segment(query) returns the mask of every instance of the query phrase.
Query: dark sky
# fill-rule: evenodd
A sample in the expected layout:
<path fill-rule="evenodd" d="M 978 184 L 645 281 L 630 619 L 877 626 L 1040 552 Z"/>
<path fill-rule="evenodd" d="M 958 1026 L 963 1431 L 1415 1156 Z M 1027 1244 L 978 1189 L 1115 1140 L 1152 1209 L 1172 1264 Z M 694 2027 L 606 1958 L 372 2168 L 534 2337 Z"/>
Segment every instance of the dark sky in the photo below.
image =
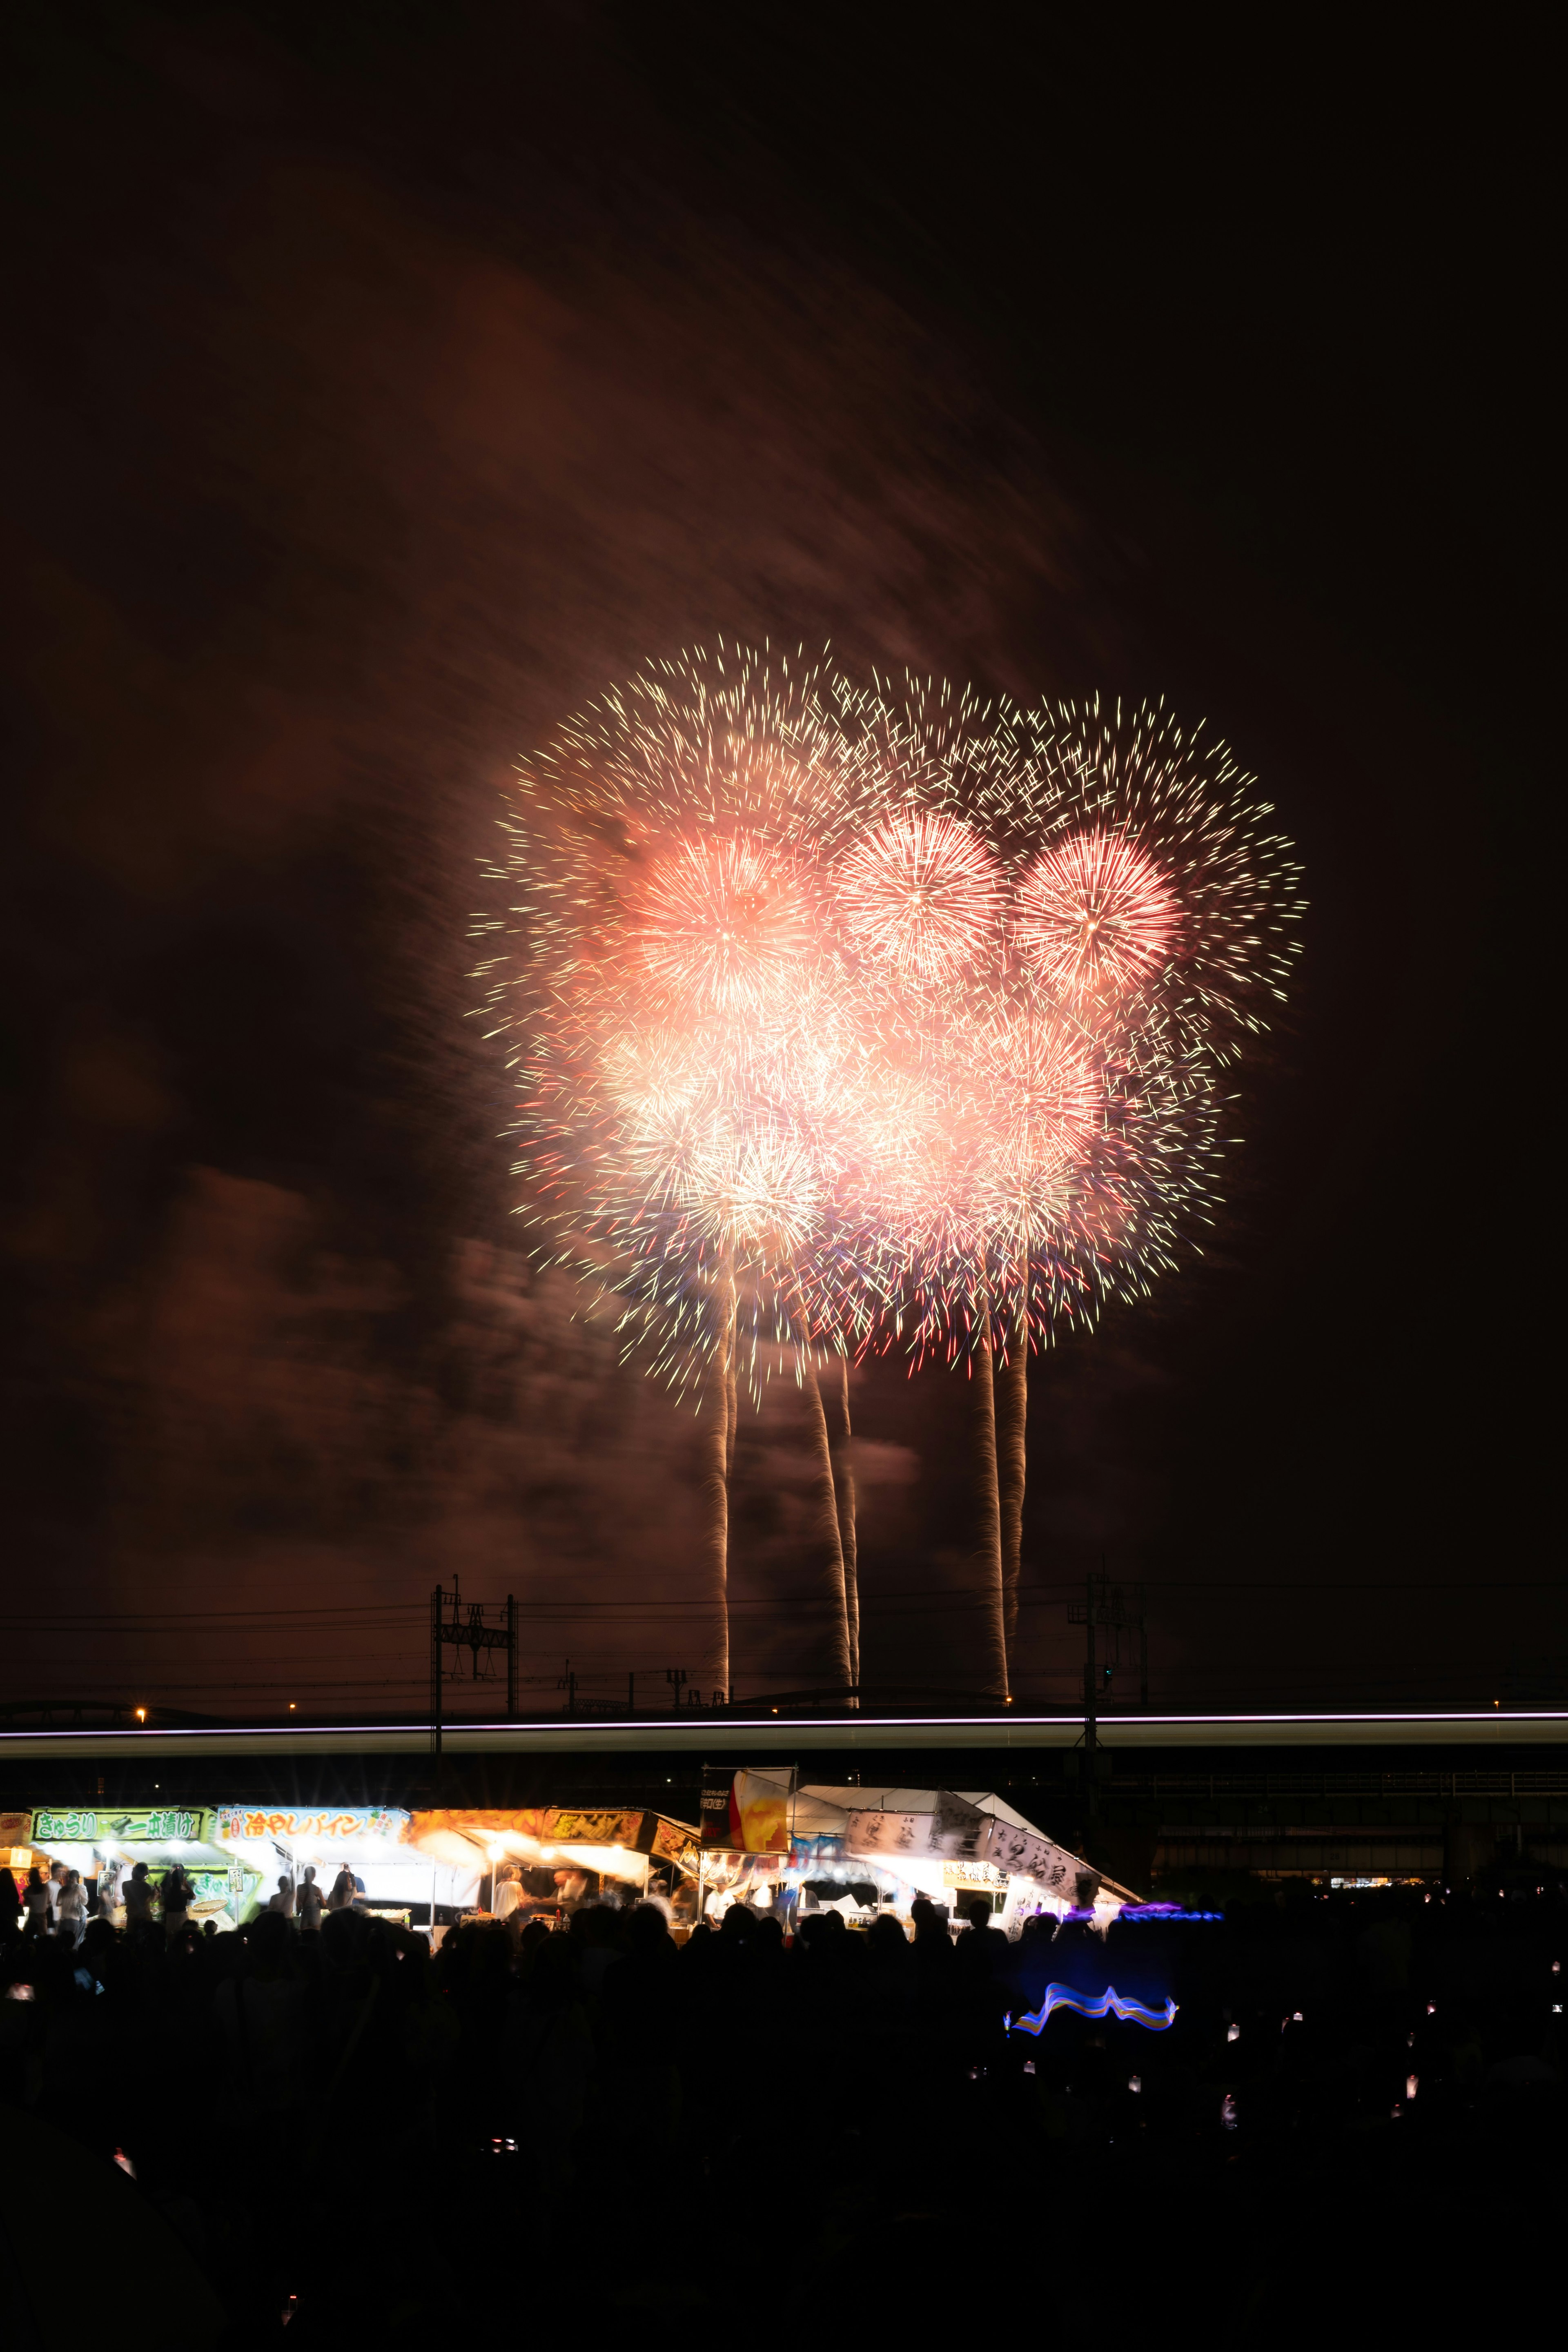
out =
<path fill-rule="evenodd" d="M 1359 26 L 1281 28 L 1252 53 L 1187 26 L 1053 28 L 1046 14 L 338 5 L 33 11 L 5 69 L 5 707 L 15 802 L 3 1007 L 16 1129 L 3 1166 L 8 1282 L 3 1699 L 56 1693 L 252 1709 L 416 1704 L 429 1586 L 525 1598 L 540 1704 L 566 1660 L 607 1676 L 694 1663 L 695 1428 L 516 1254 L 500 1076 L 464 1013 L 473 867 L 512 756 L 641 660 L 719 634 L 832 642 L 847 667 L 909 663 L 1013 692 L 1162 694 L 1233 742 L 1303 850 L 1311 907 L 1299 990 L 1238 1079 L 1226 1210 L 1205 1259 L 1036 1371 L 1021 1686 L 1065 1699 L 1076 1651 L 1060 1588 L 1095 1565 L 1150 1583 L 1155 1696 L 1176 1703 L 1487 1699 L 1557 1675 L 1568 1633 L 1534 1522 L 1552 1444 L 1547 865 L 1529 710 L 1545 660 L 1543 180 L 1527 58 L 1497 46 L 1412 52 Z M 955 1689 L 977 1680 L 955 1383 L 888 1368 L 857 1381 L 868 1679 Z M 736 1682 L 743 1692 L 817 1680 L 798 1408 L 783 1393 L 742 1433 L 736 1487 Z"/>

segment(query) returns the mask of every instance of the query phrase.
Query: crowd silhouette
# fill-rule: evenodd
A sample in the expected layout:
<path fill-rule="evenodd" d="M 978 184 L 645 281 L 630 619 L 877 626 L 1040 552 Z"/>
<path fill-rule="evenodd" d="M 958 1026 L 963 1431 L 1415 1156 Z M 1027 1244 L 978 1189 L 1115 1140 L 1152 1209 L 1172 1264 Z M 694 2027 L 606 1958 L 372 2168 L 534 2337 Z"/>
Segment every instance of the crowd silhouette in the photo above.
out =
<path fill-rule="evenodd" d="M 660 1908 L 585 1903 L 558 1921 L 465 1922 L 440 1943 L 346 1904 L 298 1918 L 269 1909 L 238 1933 L 198 1932 L 174 1885 L 128 1927 L 26 1901 L 0 1917 L 0 2130 L 14 2151 L 34 2124 L 131 2175 L 217 2294 L 236 2345 L 366 2327 L 394 2343 L 531 2308 L 710 2316 L 793 2307 L 808 2335 L 838 2315 L 905 2311 L 1039 2309 L 1100 2326 L 1138 2300 L 1223 2288 L 1232 2313 L 1268 2310 L 1308 2228 L 1331 2211 L 1341 2273 L 1419 2299 L 1431 2268 L 1401 2252 L 1401 2199 L 1514 2216 L 1563 2186 L 1562 2084 L 1568 1902 L 1546 1879 L 1467 1894 L 1258 1892 L 1220 1920 L 1028 1926 L 1010 1943 L 980 1902 L 962 1925 L 928 1905 L 855 1931 L 833 1910 L 786 1922 L 738 1906 L 678 1944 Z M 1058 2010 L 1036 2033 L 1018 2030 L 1050 1982 L 1176 2000 L 1169 2032 Z"/>

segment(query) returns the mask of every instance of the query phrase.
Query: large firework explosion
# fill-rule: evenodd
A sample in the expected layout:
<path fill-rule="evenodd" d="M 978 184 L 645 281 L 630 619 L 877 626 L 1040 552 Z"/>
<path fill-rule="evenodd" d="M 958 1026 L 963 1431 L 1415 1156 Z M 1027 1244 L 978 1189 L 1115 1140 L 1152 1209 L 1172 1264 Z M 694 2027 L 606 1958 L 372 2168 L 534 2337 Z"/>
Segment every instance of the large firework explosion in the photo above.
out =
<path fill-rule="evenodd" d="M 715 1605 L 722 1605 L 736 1390 L 787 1370 L 808 1390 L 843 1681 L 858 1675 L 852 1501 L 846 1523 L 847 1363 L 891 1348 L 968 1365 L 989 1395 L 994 1358 L 1005 1370 L 1001 1471 L 989 1421 L 980 1433 L 994 1506 L 981 1563 L 1002 1594 L 993 1683 L 1006 1687 L 1005 1632 L 1017 1578 L 1025 1363 L 1062 1328 L 1091 1325 L 1108 1296 L 1141 1294 L 1208 1210 L 1213 1190 L 1217 1071 L 1281 987 L 1291 952 L 1298 871 L 1221 745 L 1201 751 L 1162 709 L 1022 711 L 928 683 L 858 688 L 826 663 L 721 647 L 655 666 L 572 721 L 519 772 L 491 877 L 506 904 L 479 919 L 487 1008 L 518 1080 L 519 1174 L 538 1256 L 584 1271 L 620 1301 L 624 1339 L 666 1378 L 707 1398 Z M 826 1371 L 839 1434 L 834 1442 L 821 1389 Z M 727 1643 L 711 1663 L 728 1687 Z"/>

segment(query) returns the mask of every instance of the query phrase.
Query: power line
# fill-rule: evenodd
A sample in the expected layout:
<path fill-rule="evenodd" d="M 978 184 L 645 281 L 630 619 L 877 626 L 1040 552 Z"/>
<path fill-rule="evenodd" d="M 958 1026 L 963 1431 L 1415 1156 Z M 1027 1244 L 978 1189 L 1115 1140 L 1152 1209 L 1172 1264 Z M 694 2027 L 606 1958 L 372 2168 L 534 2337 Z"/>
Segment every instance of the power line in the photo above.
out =
<path fill-rule="evenodd" d="M 0 1628 L 15 1631 L 70 1632 L 79 1638 L 110 1632 L 249 1622 L 255 1626 L 301 1620 L 331 1621 L 319 1623 L 320 1632 L 374 1630 L 378 1620 L 386 1630 L 403 1630 L 389 1621 L 424 1616 L 428 1603 L 384 1602 L 328 1608 L 96 1612 L 86 1622 L 79 1614 L 0 1614 Z M 1169 1578 L 1147 1581 L 1148 1592 L 1395 1593 L 1419 1597 L 1492 1591 L 1565 1593 L 1563 1579 L 1478 1578 L 1433 1583 L 1409 1579 L 1345 1580 L 1288 1579 L 1266 1580 Z M 613 1613 L 623 1622 L 659 1622 L 710 1614 L 710 1604 L 699 1601 L 652 1601 L 645 1595 L 631 1601 L 555 1598 L 517 1601 L 518 1610 L 558 1622 L 590 1614 Z M 862 1606 L 869 1610 L 903 1602 L 936 1609 L 991 1609 L 990 1596 L 952 1590 L 923 1588 L 886 1592 L 862 1591 Z M 813 1594 L 730 1595 L 729 1610 L 833 1615 L 837 1604 Z M 1040 1606 L 1079 1595 L 1081 1587 L 1076 1580 L 1021 1588 L 1019 1602 Z"/>

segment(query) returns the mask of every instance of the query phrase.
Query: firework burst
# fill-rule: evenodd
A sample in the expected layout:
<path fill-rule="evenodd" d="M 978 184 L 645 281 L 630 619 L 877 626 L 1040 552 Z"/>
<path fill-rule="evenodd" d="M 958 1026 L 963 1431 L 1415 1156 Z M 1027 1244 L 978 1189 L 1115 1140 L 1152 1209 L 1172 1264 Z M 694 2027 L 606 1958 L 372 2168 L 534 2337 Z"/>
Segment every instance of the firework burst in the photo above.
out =
<path fill-rule="evenodd" d="M 848 944 L 870 961 L 889 968 L 900 982 L 937 988 L 961 973 L 976 970 L 996 951 L 1005 898 L 1002 871 L 985 842 L 949 813 L 917 807 L 900 811 L 859 842 L 839 864 L 833 876 L 841 926 Z"/>
<path fill-rule="evenodd" d="M 1273 812 L 1224 743 L 1183 726 L 1163 705 L 1105 705 L 1099 700 L 1024 712 L 1008 707 L 999 715 L 988 811 L 991 822 L 1021 851 L 1016 925 L 1018 950 L 1047 983 L 1067 994 L 1119 1003 L 1125 1020 L 1141 992 L 1156 1017 L 1218 1061 L 1234 1057 L 1245 1034 L 1266 1027 L 1270 1003 L 1281 1001 L 1299 947 L 1301 872 L 1289 843 L 1268 823 Z"/>
<path fill-rule="evenodd" d="M 1142 849 L 1121 835 L 1095 827 L 1070 835 L 1026 867 L 1019 879 L 1015 930 L 1019 955 L 1048 985 L 1070 999 L 1120 996 L 1152 977 L 1163 962 L 1178 927 L 1178 902 L 1169 879 Z"/>
<path fill-rule="evenodd" d="M 1142 1296 L 1208 1212 L 1214 1193 L 1219 1069 L 1282 989 L 1295 949 L 1300 870 L 1226 751 L 1183 731 L 1164 709 L 987 708 L 936 684 L 856 688 L 826 664 L 720 647 L 655 666 L 590 709 L 521 769 L 489 876 L 501 910 L 479 919 L 487 1013 L 517 1082 L 518 1171 L 539 1257 L 579 1268 L 620 1301 L 622 1336 L 665 1377 L 709 1400 L 711 1482 L 728 1479 L 736 1383 L 789 1370 L 807 1387 L 833 1539 L 846 1674 L 854 1670 L 853 1505 L 831 1507 L 847 1431 L 847 1361 L 896 1347 L 911 1357 L 1018 1366 L 1063 1328 L 1090 1327 L 1107 1298 Z M 1016 1490 L 999 1514 L 1004 1574 L 1016 1578 L 1023 1430 L 1022 1386 L 1008 1390 L 1003 1447 Z M 833 1439 L 817 1376 L 831 1367 L 835 1420 Z M 712 1538 L 721 1597 L 725 1541 Z"/>

